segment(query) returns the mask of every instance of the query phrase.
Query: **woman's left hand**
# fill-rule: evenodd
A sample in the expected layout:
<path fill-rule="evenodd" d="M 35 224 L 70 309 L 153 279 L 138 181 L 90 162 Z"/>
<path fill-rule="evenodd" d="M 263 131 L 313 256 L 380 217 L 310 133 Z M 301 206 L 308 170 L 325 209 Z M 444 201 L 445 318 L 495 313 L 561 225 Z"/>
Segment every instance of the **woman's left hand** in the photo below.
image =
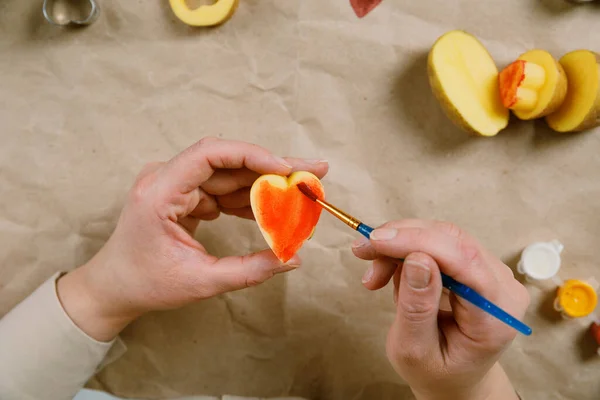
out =
<path fill-rule="evenodd" d="M 202 220 L 215 220 L 221 212 L 244 218 L 253 218 L 249 197 L 250 187 L 261 174 L 277 174 L 285 176 L 296 170 L 310 171 L 320 178 L 327 174 L 328 164 L 324 161 L 276 157 L 264 148 L 248 143 L 206 137 L 168 162 L 148 164 L 138 177 L 131 191 L 114 232 L 104 247 L 88 263 L 58 280 L 58 294 L 64 308 L 74 322 L 87 333 L 98 340 L 105 341 L 112 339 L 131 321 L 147 311 L 176 308 L 209 297 L 259 284 L 279 273 L 290 271 L 301 264 L 297 256 L 284 265 L 268 250 L 245 256 L 218 258 L 209 254 L 203 245 L 194 239 L 194 232 Z"/>

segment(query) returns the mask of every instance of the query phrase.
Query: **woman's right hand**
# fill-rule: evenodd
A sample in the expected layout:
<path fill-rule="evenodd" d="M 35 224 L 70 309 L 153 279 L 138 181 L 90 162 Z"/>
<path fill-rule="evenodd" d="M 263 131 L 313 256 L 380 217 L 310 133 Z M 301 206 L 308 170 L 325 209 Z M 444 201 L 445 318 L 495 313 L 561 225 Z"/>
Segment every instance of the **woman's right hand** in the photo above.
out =
<path fill-rule="evenodd" d="M 449 223 L 417 220 L 404 220 L 385 224 L 374 231 L 370 240 L 358 240 L 353 247 L 354 255 L 365 260 L 374 260 L 362 281 L 368 289 L 375 290 L 382 288 L 393 278 L 394 286 L 394 299 L 397 304 L 396 318 L 388 334 L 387 349 L 388 357 L 398 374 L 406 380 L 419 400 L 461 399 L 466 400 L 519 399 L 498 362 L 499 357 L 516 336 L 516 331 L 459 297 L 443 292 L 440 271 L 469 286 L 517 318 L 523 318 L 529 302 L 528 291 L 515 279 L 512 270 L 461 229 Z M 447 310 L 439 309 L 445 302 Z M 405 259 L 403 264 L 398 259 Z"/>

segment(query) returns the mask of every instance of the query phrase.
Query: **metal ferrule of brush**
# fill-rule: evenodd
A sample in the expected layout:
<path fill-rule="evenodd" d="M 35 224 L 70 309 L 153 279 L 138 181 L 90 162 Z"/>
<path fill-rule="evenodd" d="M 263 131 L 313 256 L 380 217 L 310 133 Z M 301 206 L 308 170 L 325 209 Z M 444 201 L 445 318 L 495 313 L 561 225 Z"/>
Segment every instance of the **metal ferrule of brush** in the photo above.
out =
<path fill-rule="evenodd" d="M 359 225 L 362 223 L 360 221 L 346 213 L 335 207 L 321 200 L 317 199 L 317 202 L 324 208 L 334 215 L 353 229 L 357 230 Z"/>

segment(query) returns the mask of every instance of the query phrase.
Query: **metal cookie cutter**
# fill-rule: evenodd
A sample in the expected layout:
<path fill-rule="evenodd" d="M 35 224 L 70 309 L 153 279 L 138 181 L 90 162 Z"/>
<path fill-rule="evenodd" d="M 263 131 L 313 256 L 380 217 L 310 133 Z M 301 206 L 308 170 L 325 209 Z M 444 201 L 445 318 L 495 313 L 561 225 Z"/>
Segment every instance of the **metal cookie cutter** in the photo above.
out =
<path fill-rule="evenodd" d="M 43 5 L 43 15 L 47 21 L 55 25 L 65 26 L 71 24 L 82 26 L 92 24 L 98 17 L 100 13 L 100 9 L 95 0 L 44 0 Z"/>

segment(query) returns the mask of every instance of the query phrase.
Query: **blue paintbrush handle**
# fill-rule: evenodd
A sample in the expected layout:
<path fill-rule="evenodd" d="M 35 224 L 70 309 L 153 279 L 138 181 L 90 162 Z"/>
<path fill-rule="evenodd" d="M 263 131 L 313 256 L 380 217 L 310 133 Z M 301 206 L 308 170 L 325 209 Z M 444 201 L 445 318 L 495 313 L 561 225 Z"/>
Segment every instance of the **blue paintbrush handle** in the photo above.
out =
<path fill-rule="evenodd" d="M 374 229 L 362 223 L 360 223 L 357 229 L 358 232 L 360 233 L 368 239 L 370 239 L 370 235 L 371 233 Z"/>
<path fill-rule="evenodd" d="M 473 304 L 484 311 L 525 335 L 528 336 L 532 334 L 532 329 L 528 326 L 516 318 L 515 318 L 487 299 L 469 287 L 457 281 L 445 274 L 441 272 L 442 282 L 444 287 Z M 373 228 L 361 223 L 356 230 L 368 239 L 373 229 Z"/>
<path fill-rule="evenodd" d="M 474 290 L 467 286 L 442 273 L 442 280 L 443 286 L 493 316 L 525 335 L 528 336 L 532 334 L 532 329 L 521 321 L 515 318 L 493 303 L 482 296 Z"/>

